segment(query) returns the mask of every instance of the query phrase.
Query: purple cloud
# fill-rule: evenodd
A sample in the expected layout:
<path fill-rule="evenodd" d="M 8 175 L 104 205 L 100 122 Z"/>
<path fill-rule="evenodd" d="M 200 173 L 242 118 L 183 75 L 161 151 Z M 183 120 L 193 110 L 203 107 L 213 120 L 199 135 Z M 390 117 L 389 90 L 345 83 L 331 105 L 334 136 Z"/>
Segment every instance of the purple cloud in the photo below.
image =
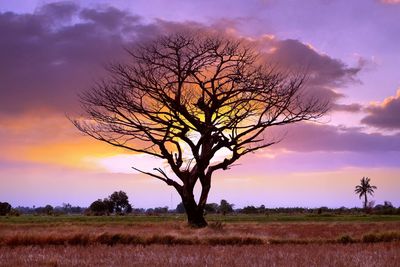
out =
<path fill-rule="evenodd" d="M 104 76 L 104 66 L 111 62 L 119 62 L 124 60 L 126 55 L 122 47 L 130 47 L 134 42 L 148 39 L 163 33 L 194 29 L 198 31 L 216 31 L 227 32 L 229 25 L 222 23 L 209 26 L 193 22 L 174 22 L 158 20 L 145 24 L 140 18 L 127 11 L 111 7 L 101 8 L 83 8 L 69 1 L 44 5 L 32 14 L 0 13 L 0 31 L 2 35 L 0 43 L 0 57 L 2 61 L 0 69 L 2 83 L 0 93 L 0 114 L 15 114 L 44 107 L 62 113 L 76 110 L 78 103 L 76 93 L 92 86 L 95 80 Z M 259 38 L 252 41 L 262 48 L 273 47 L 275 50 L 266 54 L 266 59 L 272 64 L 277 63 L 285 69 L 302 68 L 306 67 L 310 74 L 308 85 L 312 94 L 333 101 L 344 95 L 332 90 L 354 79 L 359 69 L 348 67 L 340 61 L 319 53 L 310 46 L 304 44 L 297 40 L 280 40 L 268 38 Z"/>
<path fill-rule="evenodd" d="M 55 3 L 51 3 L 41 6 L 36 13 L 36 14 L 44 16 L 49 20 L 58 21 L 68 20 L 71 19 L 74 14 L 79 10 L 79 6 L 76 4 L 72 2 L 53 2 Z"/>
<path fill-rule="evenodd" d="M 342 152 L 346 151 L 355 152 L 368 152 L 391 151 L 400 151 L 400 134 L 389 136 L 376 133 L 367 134 L 367 133 L 361 132 L 359 128 L 346 128 L 327 125 L 323 125 L 311 123 L 301 123 L 298 124 L 287 126 L 285 130 L 276 129 L 272 129 L 267 135 L 278 138 L 284 136 L 284 139 L 278 144 L 271 149 L 279 148 L 291 151 L 300 152 L 326 151 L 335 152 Z"/>
<path fill-rule="evenodd" d="M 377 105 L 373 104 L 366 108 L 366 110 L 369 114 L 361 120 L 362 123 L 379 128 L 390 129 L 400 129 L 400 88 L 397 92 L 396 96 L 386 98 L 382 103 Z"/>
<path fill-rule="evenodd" d="M 354 113 L 359 112 L 363 109 L 362 105 L 357 103 L 347 104 L 338 104 L 334 103 L 331 108 L 332 111 L 338 111 Z"/>
<path fill-rule="evenodd" d="M 351 68 L 345 65 L 344 63 L 337 59 L 332 58 L 327 55 L 319 53 L 312 47 L 297 40 L 278 40 L 273 43 L 273 52 L 267 55 L 267 60 L 273 63 L 273 62 L 290 70 L 297 71 L 304 71 L 308 74 L 307 83 L 307 87 L 309 95 L 333 103 L 340 98 L 344 97 L 344 95 L 336 90 L 341 87 L 343 87 L 349 83 L 357 81 L 356 76 L 360 69 L 361 68 Z"/>
<path fill-rule="evenodd" d="M 113 26 L 117 23 L 123 25 L 137 25 L 138 19 L 126 13 L 112 9 L 106 9 L 103 16 L 90 10 L 85 10 L 80 13 L 77 6 L 69 3 L 57 3 L 44 6 L 33 14 L 0 13 L 0 31 L 2 35 L 0 45 L 0 57 L 2 61 L 0 69 L 2 83 L 0 93 L 0 109 L 2 113 L 16 113 L 45 106 L 60 111 L 73 110 L 76 106 L 76 95 L 79 90 L 89 87 L 97 76 L 102 73 L 104 64 L 114 59 L 122 59 L 124 39 L 119 29 L 114 30 Z M 82 21 L 78 23 L 73 22 L 78 19 Z"/>
<path fill-rule="evenodd" d="M 317 52 L 314 48 L 299 41 L 290 39 L 288 40 L 279 40 L 273 43 L 276 50 L 268 56 L 268 60 L 291 69 L 304 69 L 308 71 L 309 75 L 309 83 L 318 86 L 334 86 L 332 87 L 342 86 L 348 82 L 355 80 L 355 75 L 359 72 L 360 68 L 349 68 L 344 63 L 337 59 L 333 59 L 327 55 Z"/>

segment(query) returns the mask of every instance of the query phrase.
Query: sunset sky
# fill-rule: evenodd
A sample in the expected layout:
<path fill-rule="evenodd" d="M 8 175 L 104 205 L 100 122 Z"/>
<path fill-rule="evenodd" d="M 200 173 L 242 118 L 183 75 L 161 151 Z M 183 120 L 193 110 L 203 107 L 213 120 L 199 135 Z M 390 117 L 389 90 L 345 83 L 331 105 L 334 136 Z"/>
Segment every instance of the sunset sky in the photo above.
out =
<path fill-rule="evenodd" d="M 230 170 L 217 172 L 213 178 L 209 202 L 218 202 L 223 198 L 239 207 L 263 204 L 267 207 L 347 207 L 362 206 L 362 202 L 354 192 L 354 188 L 364 176 L 371 178 L 371 183 L 378 187 L 372 199 L 377 205 L 390 200 L 396 207 L 400 207 L 400 0 L 322 0 L 294 1 L 284 0 L 212 1 L 143 0 L 133 1 L 62 1 L 27 0 L 23 1 L 0 1 L 0 201 L 7 201 L 13 206 L 40 206 L 48 204 L 55 206 L 70 203 L 74 205 L 87 206 L 96 199 L 106 197 L 116 190 L 126 191 L 134 207 L 175 206 L 181 201 L 174 189 L 155 179 L 135 172 L 131 166 L 147 169 L 164 165 L 160 161 L 145 155 L 128 153 L 85 136 L 73 126 L 66 116 L 81 114 L 77 94 L 87 89 L 106 74 L 104 67 L 111 62 L 119 62 L 127 58 L 123 48 L 162 33 L 171 33 L 184 29 L 216 30 L 255 43 L 272 62 L 284 67 L 300 68 L 307 66 L 314 89 L 333 103 L 333 109 L 317 123 L 301 123 L 268 132 L 271 136 L 285 134 L 285 139 L 275 146 L 243 158 Z"/>

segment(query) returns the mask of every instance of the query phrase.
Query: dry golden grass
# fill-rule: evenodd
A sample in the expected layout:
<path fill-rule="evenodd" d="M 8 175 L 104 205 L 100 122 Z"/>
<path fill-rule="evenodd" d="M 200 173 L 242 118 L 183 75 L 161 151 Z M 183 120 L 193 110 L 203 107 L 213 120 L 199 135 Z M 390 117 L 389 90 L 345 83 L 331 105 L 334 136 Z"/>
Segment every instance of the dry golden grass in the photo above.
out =
<path fill-rule="evenodd" d="M 83 246 L 25 246 L 13 248 L 7 247 L 0 247 L 0 266 L 290 266 L 397 266 L 400 261 L 400 242 L 390 243 L 358 244 L 345 245 L 331 244 L 287 245 L 225 246 L 184 245 L 174 246 L 162 245 L 140 246 L 130 246 L 122 245 L 110 246 L 100 245 L 81 247 Z"/>
<path fill-rule="evenodd" d="M 209 227 L 201 229 L 189 228 L 185 222 L 158 222 L 121 224 L 107 223 L 96 223 L 88 224 L 65 222 L 53 224 L 43 224 L 27 223 L 23 224 L 5 223 L 0 225 L 0 266 L 170 266 L 343 266 L 397 266 L 400 259 L 400 222 L 308 222 L 286 223 L 228 223 L 212 222 Z"/>
<path fill-rule="evenodd" d="M 51 225 L 41 224 L 3 224 L 0 228 L 0 241 L 14 237 L 25 237 L 29 236 L 42 237 L 62 237 L 69 238 L 73 236 L 99 236 L 103 234 L 116 235 L 131 235 L 143 238 L 149 238 L 155 236 L 170 236 L 178 238 L 187 239 L 217 238 L 222 237 L 227 238 L 231 237 L 256 238 L 267 240 L 273 239 L 284 240 L 334 240 L 343 236 L 347 235 L 355 239 L 362 239 L 365 234 L 371 233 L 378 234 L 376 233 L 400 232 L 400 222 L 376 222 L 372 223 L 358 222 L 324 222 L 278 223 L 227 223 L 220 225 L 214 225 L 211 223 L 210 227 L 202 229 L 193 229 L 187 226 L 186 222 L 164 222 L 162 223 L 149 223 L 115 224 L 106 223 L 102 224 L 85 224 L 63 223 Z"/>
<path fill-rule="evenodd" d="M 96 236 L 104 233 L 113 234 L 123 234 L 135 235 L 143 237 L 148 237 L 156 235 L 163 235 L 178 236 L 182 238 L 196 238 L 220 236 L 228 237 L 232 236 L 253 237 L 266 239 L 335 239 L 344 235 L 348 235 L 354 238 L 361 238 L 368 233 L 376 233 L 400 231 L 400 222 L 376 222 L 372 223 L 356 222 L 323 222 L 309 223 L 310 222 L 299 223 L 226 223 L 221 226 L 213 227 L 211 222 L 211 226 L 203 229 L 193 229 L 187 226 L 186 222 L 166 222 L 164 223 L 152 223 L 112 224 L 108 223 L 100 224 L 86 224 L 62 223 L 54 225 L 40 224 L 5 224 L 0 226 L 0 239 L 11 236 L 42 235 L 50 236 L 77 235 L 83 234 Z"/>

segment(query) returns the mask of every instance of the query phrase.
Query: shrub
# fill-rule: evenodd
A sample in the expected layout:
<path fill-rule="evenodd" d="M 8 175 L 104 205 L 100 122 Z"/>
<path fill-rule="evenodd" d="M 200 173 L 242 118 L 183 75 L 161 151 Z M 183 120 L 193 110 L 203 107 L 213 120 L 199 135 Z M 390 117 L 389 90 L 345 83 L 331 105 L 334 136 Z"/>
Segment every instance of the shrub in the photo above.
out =
<path fill-rule="evenodd" d="M 365 243 L 374 243 L 379 241 L 379 238 L 377 234 L 376 234 L 370 233 L 372 234 L 367 234 L 363 236 L 362 241 Z"/>
<path fill-rule="evenodd" d="M 367 234 L 363 236 L 362 240 L 365 244 L 366 243 L 387 242 L 400 241 L 400 233 L 398 232 L 386 232 L 388 233 L 383 233 L 377 234 L 373 233 Z"/>
<path fill-rule="evenodd" d="M 227 200 L 222 199 L 219 206 L 219 212 L 223 214 L 224 215 L 228 213 L 229 213 L 233 212 L 233 208 L 234 204 L 231 204 L 226 201 Z"/>
<path fill-rule="evenodd" d="M 10 213 L 12 207 L 11 206 L 8 202 L 0 202 L 0 216 L 4 216 L 8 214 L 9 213 Z"/>
<path fill-rule="evenodd" d="M 346 244 L 354 243 L 355 241 L 351 236 L 347 235 L 342 235 L 344 236 L 341 236 L 338 240 L 339 243 Z"/>
<path fill-rule="evenodd" d="M 8 214 L 8 215 L 13 216 L 20 216 L 21 214 L 21 212 L 19 210 L 15 209 L 11 209 L 11 210 Z"/>
<path fill-rule="evenodd" d="M 95 201 L 89 206 L 89 212 L 88 214 L 97 216 L 108 215 L 110 212 L 110 204 L 106 199 L 104 200 L 99 199 Z"/>
<path fill-rule="evenodd" d="M 207 213 L 217 213 L 219 208 L 219 205 L 216 203 L 207 203 L 204 208 L 204 211 Z"/>

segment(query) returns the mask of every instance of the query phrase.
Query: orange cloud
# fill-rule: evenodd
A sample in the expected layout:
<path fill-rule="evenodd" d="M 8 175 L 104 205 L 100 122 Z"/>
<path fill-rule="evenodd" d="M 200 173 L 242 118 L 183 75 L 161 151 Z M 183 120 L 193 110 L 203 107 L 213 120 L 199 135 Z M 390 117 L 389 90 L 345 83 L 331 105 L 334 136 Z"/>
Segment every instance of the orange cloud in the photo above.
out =
<path fill-rule="evenodd" d="M 54 114 L 49 111 L 45 112 L 30 112 L 19 116 L 6 117 L 2 117 L 0 121 L 0 144 L 2 148 L 1 159 L 16 161 L 25 161 L 39 163 L 46 163 L 81 168 L 89 168 L 91 169 L 95 167 L 90 165 L 86 158 L 91 157 L 101 157 L 110 156 L 122 153 L 122 150 L 92 139 L 80 133 L 68 120 L 65 116 L 58 114 Z"/>
<path fill-rule="evenodd" d="M 121 150 L 112 147 L 103 143 L 97 142 L 85 137 L 73 140 L 65 140 L 58 142 L 33 146 L 26 148 L 24 155 L 25 160 L 33 162 L 54 164 L 87 169 L 99 169 L 98 165 L 92 164 L 86 159 L 92 157 L 105 157 L 115 155 L 121 153 Z"/>

